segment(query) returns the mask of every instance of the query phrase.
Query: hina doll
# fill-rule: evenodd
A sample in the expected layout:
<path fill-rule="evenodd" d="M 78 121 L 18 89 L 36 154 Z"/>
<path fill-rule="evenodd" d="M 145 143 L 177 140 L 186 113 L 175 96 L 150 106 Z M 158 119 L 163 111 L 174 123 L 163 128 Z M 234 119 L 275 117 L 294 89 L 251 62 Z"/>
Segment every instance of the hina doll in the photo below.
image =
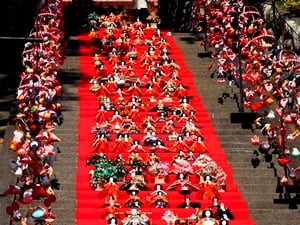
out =
<path fill-rule="evenodd" d="M 146 190 L 150 189 L 146 186 L 146 183 L 144 179 L 144 176 L 142 175 L 137 174 L 137 173 L 136 169 L 134 169 L 129 173 L 130 175 L 129 179 L 125 180 L 125 182 L 120 186 L 120 190 L 125 190 L 130 194 L 135 193 L 133 192 L 137 193 L 142 190 Z"/>
<path fill-rule="evenodd" d="M 113 201 L 117 201 L 118 199 L 119 186 L 114 180 L 111 176 L 106 184 L 104 184 L 102 189 L 99 193 L 98 196 L 101 200 L 102 199 L 104 198 L 106 203 L 113 200 Z"/>
<path fill-rule="evenodd" d="M 183 157 L 177 157 L 177 158 L 173 160 L 172 165 L 173 168 L 172 169 L 169 173 L 180 174 L 193 174 L 194 172 L 193 168 L 190 162 Z"/>
<path fill-rule="evenodd" d="M 166 121 L 164 125 L 163 125 L 161 129 L 161 133 L 168 134 L 172 134 L 174 131 L 175 133 L 175 129 L 173 125 L 172 125 L 173 123 L 169 121 Z"/>
<path fill-rule="evenodd" d="M 135 122 L 133 121 L 130 126 L 126 129 L 125 129 L 127 133 L 141 133 L 141 129 L 137 126 Z"/>
<path fill-rule="evenodd" d="M 125 207 L 128 208 L 141 208 L 144 204 L 144 203 L 137 194 L 139 192 L 137 191 L 131 191 L 130 194 L 129 198 L 125 201 Z"/>
<path fill-rule="evenodd" d="M 181 110 L 181 111 L 187 115 L 192 111 L 194 111 L 194 107 L 190 104 L 188 102 L 187 98 L 183 98 L 181 101 L 181 102 L 177 108 Z"/>
<path fill-rule="evenodd" d="M 167 120 L 167 116 L 168 114 L 162 112 L 162 113 L 159 114 L 159 116 L 155 121 L 158 123 L 165 123 Z"/>
<path fill-rule="evenodd" d="M 140 111 L 140 110 L 135 104 L 133 105 L 132 106 L 128 114 L 130 117 L 132 121 L 137 122 L 142 122 L 142 117 Z"/>
<path fill-rule="evenodd" d="M 98 98 L 103 97 L 109 96 L 110 92 L 109 91 L 106 87 L 102 81 L 99 85 L 98 90 L 97 89 L 96 93 L 98 97 Z"/>
<path fill-rule="evenodd" d="M 176 83 L 171 79 L 169 79 L 163 87 L 162 90 L 163 91 L 161 95 L 161 96 L 168 95 L 166 94 L 171 95 L 173 96 L 173 94 L 175 91 L 177 87 L 176 88 Z"/>
<path fill-rule="evenodd" d="M 214 215 L 213 214 L 214 218 L 215 218 L 219 220 L 226 220 L 226 221 L 234 219 L 234 217 L 230 209 L 226 207 L 225 207 L 224 203 L 219 203 L 219 205 Z"/>
<path fill-rule="evenodd" d="M 144 134 L 145 133 L 151 132 L 149 133 L 153 132 L 156 132 L 156 129 L 154 125 L 153 126 L 149 120 L 144 126 L 145 126 L 144 130 Z"/>
<path fill-rule="evenodd" d="M 128 152 L 145 152 L 147 151 L 143 148 L 142 144 L 141 146 L 139 140 L 135 140 L 134 139 L 133 144 L 129 149 Z"/>
<path fill-rule="evenodd" d="M 156 208 L 168 208 L 169 206 L 167 195 L 167 193 L 163 190 L 161 185 L 159 184 L 158 183 L 155 187 L 155 190 L 152 192 L 151 192 L 150 196 L 147 197 L 147 200 L 150 201 L 150 206 L 154 206 Z"/>
<path fill-rule="evenodd" d="M 178 122 L 180 118 L 180 117 L 179 113 L 175 110 L 173 110 L 172 115 L 171 114 L 169 119 L 172 121 L 174 122 L 172 123 Z"/>
<path fill-rule="evenodd" d="M 187 133 L 186 131 L 183 137 L 183 140 L 185 144 L 189 147 L 190 150 L 192 148 L 190 147 L 194 144 L 195 140 L 195 137 L 190 134 L 191 133 L 187 131 Z"/>
<path fill-rule="evenodd" d="M 95 118 L 96 120 L 96 122 L 100 122 L 101 123 L 107 120 L 108 120 L 109 116 L 108 114 L 109 114 L 107 110 L 106 110 L 104 105 L 100 105 L 100 109 L 97 112 L 97 114 Z"/>
<path fill-rule="evenodd" d="M 152 60 L 152 58 L 149 52 L 147 50 L 142 56 L 141 63 L 142 63 L 141 67 L 144 68 L 151 64 Z"/>
<path fill-rule="evenodd" d="M 110 53 L 109 58 L 109 62 L 110 62 L 112 66 L 117 66 L 120 62 L 120 58 L 116 51 L 116 49 L 112 49 L 114 50 Z"/>
<path fill-rule="evenodd" d="M 211 157 L 204 153 L 200 153 L 199 155 L 194 162 L 193 165 L 196 171 L 195 173 L 199 176 L 200 180 L 200 183 L 204 182 L 205 178 L 209 178 L 210 183 L 213 180 L 216 185 L 217 189 L 223 192 L 226 186 L 226 178 L 227 176 L 223 169 L 214 161 L 213 161 Z"/>
<path fill-rule="evenodd" d="M 120 214 L 120 204 L 119 204 L 115 202 L 111 201 L 111 202 L 104 205 L 103 214 L 102 212 L 102 217 L 106 219 L 112 218 L 114 217 L 119 218 Z"/>
<path fill-rule="evenodd" d="M 152 115 L 147 115 L 146 117 L 142 122 L 142 123 L 144 127 L 150 122 L 151 124 L 155 124 L 156 122 Z"/>
<path fill-rule="evenodd" d="M 179 98 L 185 98 L 190 95 L 188 95 L 188 90 L 180 83 L 176 89 L 173 94 L 173 96 L 175 96 Z"/>
<path fill-rule="evenodd" d="M 150 110 L 150 111 L 155 112 L 159 113 L 157 114 L 163 113 L 167 113 L 172 110 L 170 108 L 167 104 L 163 103 L 162 99 L 159 99 L 157 104 L 151 109 Z"/>
<path fill-rule="evenodd" d="M 182 110 L 177 108 L 176 111 L 178 111 L 180 114 L 180 116 L 178 120 L 178 123 L 183 123 L 184 124 L 188 122 L 189 121 L 189 117 L 186 115 L 187 114 L 182 111 Z M 184 131 L 186 130 L 181 130 Z"/>
<path fill-rule="evenodd" d="M 168 49 L 166 50 L 171 49 L 171 47 L 170 43 L 165 40 L 167 39 L 161 38 L 160 41 L 159 40 L 156 44 L 159 49 L 163 50 L 164 49 Z"/>
<path fill-rule="evenodd" d="M 127 151 L 128 153 L 128 151 L 133 144 L 133 141 L 129 134 L 130 133 L 124 133 L 123 139 L 124 145 L 126 149 L 125 148 L 125 152 Z"/>
<path fill-rule="evenodd" d="M 145 96 L 150 97 L 155 97 L 159 96 L 159 92 L 154 89 L 153 89 L 152 85 L 149 85 L 145 93 Z"/>
<path fill-rule="evenodd" d="M 122 221 L 122 225 L 150 225 L 150 221 L 149 217 L 146 216 L 145 213 L 143 213 L 139 211 L 135 208 L 132 208 L 131 210 Z"/>
<path fill-rule="evenodd" d="M 100 65 L 96 67 L 96 74 L 95 81 L 96 79 L 99 83 L 100 82 L 107 77 L 108 73 L 107 70 L 103 64 L 100 64 Z"/>
<path fill-rule="evenodd" d="M 192 200 L 188 197 L 185 197 L 184 200 L 184 202 L 179 204 L 177 207 L 180 208 L 198 208 L 198 210 L 201 206 L 201 204 L 197 202 L 191 201 Z"/>
<path fill-rule="evenodd" d="M 122 123 L 121 124 L 121 125 L 123 129 L 124 130 L 128 129 L 131 125 L 132 127 L 133 121 L 129 116 L 130 115 L 126 115 L 123 119 Z"/>
<path fill-rule="evenodd" d="M 127 67 L 127 71 L 124 73 L 124 77 L 129 80 L 132 81 L 137 81 L 137 79 L 136 74 L 132 65 L 128 65 Z"/>
<path fill-rule="evenodd" d="M 177 175 L 177 179 L 170 185 L 169 185 L 167 189 L 168 191 L 177 190 L 180 194 L 185 195 L 187 195 L 194 191 L 198 191 L 199 189 L 196 185 L 192 184 L 188 179 L 186 174 L 181 173 Z"/>
<path fill-rule="evenodd" d="M 113 152 L 122 153 L 126 152 L 127 146 L 124 142 L 123 138 L 123 134 L 122 133 L 118 133 L 117 136 L 118 137 L 114 140 L 113 147 Z"/>
<path fill-rule="evenodd" d="M 186 157 L 185 159 L 190 162 L 194 162 L 196 159 L 195 155 L 194 155 L 193 151 L 189 151 L 189 152 Z"/>
<path fill-rule="evenodd" d="M 156 153 L 157 152 L 151 151 L 146 160 L 146 161 L 149 167 L 150 166 L 151 166 L 159 162 L 160 162 L 160 158 L 159 157 Z"/>
<path fill-rule="evenodd" d="M 219 225 L 218 219 L 217 221 L 215 218 L 213 218 L 212 212 L 209 210 L 204 210 L 202 214 L 202 218 L 195 224 L 198 225 Z"/>
<path fill-rule="evenodd" d="M 174 225 L 178 218 L 174 213 L 174 212 L 169 209 L 168 210 L 164 212 L 163 216 L 160 218 L 166 221 L 167 225 Z"/>
<path fill-rule="evenodd" d="M 107 89 L 110 93 L 110 95 L 115 92 L 117 91 L 118 87 L 117 83 L 113 76 L 109 76 L 108 80 L 105 85 Z"/>
<path fill-rule="evenodd" d="M 174 100 L 171 96 L 173 95 L 167 94 L 164 96 L 163 95 L 162 102 L 168 104 L 169 105 L 174 104 Z"/>
<path fill-rule="evenodd" d="M 106 134 L 98 134 L 95 138 L 93 143 L 92 144 L 93 147 L 95 147 L 94 150 L 94 152 L 105 152 L 109 151 L 109 146 L 108 141 L 105 135 Z"/>
<path fill-rule="evenodd" d="M 145 136 L 143 138 L 143 143 L 144 141 L 143 145 L 146 146 L 156 146 L 158 142 L 159 141 L 163 143 L 163 141 L 157 137 L 155 132 L 147 132 Z"/>
<path fill-rule="evenodd" d="M 208 149 L 203 140 L 203 137 L 202 136 L 198 136 L 197 139 L 192 145 L 190 149 L 192 152 L 197 153 L 204 153 L 208 151 Z"/>
<path fill-rule="evenodd" d="M 186 121 L 184 128 L 183 126 L 182 132 L 186 132 L 187 131 L 191 133 L 191 135 L 200 136 L 202 136 L 202 134 L 199 128 L 195 125 L 194 121 L 190 118 L 189 118 L 187 122 Z"/>
<path fill-rule="evenodd" d="M 131 151 L 129 155 L 128 156 L 127 164 L 131 166 L 131 167 L 135 169 L 135 170 L 131 171 L 133 172 L 138 173 L 143 173 L 139 170 L 143 167 L 144 164 L 144 161 L 142 157 L 140 156 L 138 152 Z M 134 173 L 130 174 L 133 175 L 134 175 Z"/>
<path fill-rule="evenodd" d="M 211 200 L 214 198 L 220 198 L 219 189 L 216 183 L 211 179 L 211 176 L 207 175 L 203 178 L 205 179 L 200 183 L 199 194 L 200 199 L 205 200 Z"/>
<path fill-rule="evenodd" d="M 160 82 L 153 74 L 151 81 L 150 80 L 149 85 L 151 85 L 152 89 L 157 93 L 161 93 L 161 87 L 162 87 Z"/>
<path fill-rule="evenodd" d="M 195 111 L 191 110 L 188 116 L 192 121 L 197 122 L 198 122 L 198 119 L 195 114 Z"/>
<path fill-rule="evenodd" d="M 161 153 L 170 152 L 169 148 L 165 146 L 163 142 L 160 140 L 159 139 L 155 145 L 151 147 L 151 151 L 155 152 L 156 153 Z"/>
<path fill-rule="evenodd" d="M 189 150 L 189 146 L 184 142 L 183 137 L 184 136 L 178 136 L 177 140 L 175 141 L 170 150 L 172 152 L 178 153 L 179 151 L 188 152 Z"/>
<path fill-rule="evenodd" d="M 108 225 L 117 225 L 118 223 L 117 217 L 113 216 L 114 217 L 109 217 L 108 220 Z"/>
<path fill-rule="evenodd" d="M 144 95 L 143 94 L 141 90 L 137 85 L 137 83 L 133 83 L 128 89 L 126 92 L 127 95 L 132 96 L 136 96 L 140 97 Z"/>
<path fill-rule="evenodd" d="M 123 122 L 123 117 L 120 115 L 118 110 L 115 110 L 113 115 L 110 121 L 112 123 L 118 122 L 121 123 Z"/>
<path fill-rule="evenodd" d="M 111 129 L 112 133 L 118 134 L 122 132 L 123 132 L 123 128 L 120 122 L 116 121 L 113 125 L 112 123 L 112 128 Z"/>

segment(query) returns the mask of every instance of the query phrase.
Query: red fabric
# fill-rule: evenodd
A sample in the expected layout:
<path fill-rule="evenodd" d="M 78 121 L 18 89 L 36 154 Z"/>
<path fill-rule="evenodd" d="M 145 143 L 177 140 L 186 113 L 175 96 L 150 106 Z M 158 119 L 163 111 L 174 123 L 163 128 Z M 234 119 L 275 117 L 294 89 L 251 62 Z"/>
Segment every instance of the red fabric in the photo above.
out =
<path fill-rule="evenodd" d="M 77 152 L 78 156 L 76 183 L 76 198 L 77 202 L 76 215 L 77 225 L 89 225 L 108 224 L 101 216 L 103 209 L 103 199 L 99 199 L 99 192 L 91 189 L 89 185 L 89 171 L 93 168 L 85 165 L 87 158 L 93 153 L 94 149 L 91 145 L 94 137 L 91 133 L 91 129 L 95 124 L 95 118 L 98 108 L 98 104 L 95 94 L 89 92 L 90 85 L 89 82 L 96 74 L 92 62 L 91 49 L 89 43 L 89 38 L 86 33 L 78 37 L 80 42 L 80 70 L 82 74 L 78 89 L 79 103 L 78 146 Z M 249 214 L 246 203 L 243 199 L 233 178 L 232 169 L 226 160 L 226 155 L 223 151 L 220 143 L 212 125 L 209 116 L 204 107 L 201 99 L 196 90 L 193 80 L 193 75 L 184 62 L 184 55 L 181 53 L 172 36 L 165 36 L 172 47 L 172 57 L 181 68 L 180 71 L 181 80 L 185 85 L 189 87 L 188 92 L 193 98 L 191 103 L 195 110 L 198 120 L 197 124 L 201 124 L 201 132 L 204 136 L 205 144 L 208 149 L 208 153 L 217 164 L 222 167 L 225 172 L 228 176 L 226 182 L 226 192 L 220 192 L 220 201 L 224 202 L 225 206 L 229 208 L 235 216 L 234 220 L 230 221 L 230 225 L 254 225 L 253 221 L 249 219 Z M 166 210 L 164 209 L 149 208 L 149 202 L 145 199 L 153 190 L 154 185 L 149 183 L 150 191 L 141 191 L 139 195 L 146 206 L 141 211 L 147 212 L 152 221 L 152 225 L 165 224 L 161 217 Z M 175 213 L 180 217 L 188 217 L 196 210 L 192 209 L 180 209 L 176 208 L 182 201 L 182 196 L 175 191 L 168 191 L 168 197 L 170 206 Z M 191 196 L 193 200 L 201 203 L 201 210 L 209 206 L 212 202 L 199 199 L 198 194 L 193 192 Z M 173 158 L 174 153 L 158 153 L 162 161 L 169 160 Z M 122 206 L 128 197 L 127 193 L 119 196 L 119 202 Z M 145 134 L 129 134 L 134 139 L 141 139 Z M 175 179 L 175 175 L 170 175 L 168 179 L 171 184 Z M 141 158 L 146 159 L 148 153 L 140 153 Z M 166 141 L 166 147 L 172 147 L 171 142 Z M 137 67 L 136 72 L 146 70 Z M 197 178 L 193 177 L 190 181 L 197 182 Z M 125 208 L 121 208 L 120 211 L 129 211 Z M 107 153 L 107 155 L 115 155 L 115 153 Z M 140 112 L 144 115 L 150 112 Z M 113 141 L 108 144 L 113 146 Z M 149 151 L 149 146 L 144 148 Z M 168 183 L 163 186 L 167 187 Z"/>

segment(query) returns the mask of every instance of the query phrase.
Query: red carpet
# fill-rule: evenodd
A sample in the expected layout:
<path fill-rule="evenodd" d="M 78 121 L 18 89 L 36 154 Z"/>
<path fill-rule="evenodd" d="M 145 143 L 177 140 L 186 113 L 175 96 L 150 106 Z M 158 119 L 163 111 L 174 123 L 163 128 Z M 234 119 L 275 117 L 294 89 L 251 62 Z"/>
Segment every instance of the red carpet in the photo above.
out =
<path fill-rule="evenodd" d="M 78 37 L 80 42 L 80 69 L 82 74 L 78 89 L 80 117 L 78 128 L 78 148 L 77 181 L 76 185 L 77 195 L 77 206 L 76 213 L 77 225 L 86 225 L 107 224 L 107 221 L 102 217 L 104 200 L 98 197 L 99 192 L 92 190 L 89 184 L 90 181 L 89 172 L 93 167 L 86 165 L 86 161 L 90 155 L 94 154 L 94 147 L 92 147 L 93 137 L 91 129 L 95 124 L 95 119 L 96 113 L 99 107 L 99 103 L 96 99 L 96 95 L 88 90 L 92 86 L 89 82 L 95 75 L 95 69 L 92 60 L 93 60 L 90 42 L 90 39 L 86 33 Z M 192 74 L 187 67 L 184 61 L 184 57 L 175 43 L 172 36 L 168 36 L 164 33 L 167 42 L 171 44 L 171 56 L 175 61 L 181 67 L 180 72 L 181 82 L 188 87 L 189 95 L 193 96 L 189 103 L 194 107 L 198 119 L 197 123 L 201 127 L 200 129 L 207 147 L 209 156 L 224 170 L 227 175 L 225 192 L 220 192 L 220 202 L 224 203 L 226 207 L 230 209 L 235 218 L 228 223 L 232 225 L 253 225 L 254 221 L 250 220 L 246 203 L 243 199 L 234 181 L 231 168 L 226 160 L 226 156 L 222 149 L 219 141 L 206 111 L 193 83 Z M 150 206 L 145 197 L 153 191 L 154 183 L 148 182 L 150 190 L 142 191 L 138 194 L 145 203 L 145 204 L 140 210 L 144 212 L 148 212 L 147 216 L 151 219 L 153 225 L 166 224 L 161 218 L 166 209 L 158 209 Z M 169 204 L 172 211 L 182 218 L 189 217 L 196 209 L 181 209 L 177 208 L 178 204 L 182 202 L 183 198 L 177 191 L 168 191 Z M 195 191 L 190 196 L 192 200 L 201 203 L 201 210 L 211 205 L 211 200 L 201 200 Z M 157 153 L 162 161 L 171 161 L 175 153 Z M 119 196 L 118 202 L 123 207 L 128 196 L 126 192 L 122 192 Z M 144 132 L 139 134 L 130 134 L 131 138 L 140 140 L 145 136 Z M 168 179 L 169 183 L 162 185 L 166 187 L 176 179 L 175 175 L 171 174 Z M 143 73 L 144 69 L 137 65 L 135 67 L 136 73 Z M 171 148 L 174 142 L 170 141 L 165 141 L 166 146 Z M 148 153 L 139 153 L 143 160 L 147 158 Z M 190 181 L 196 181 L 195 175 L 190 175 Z M 156 134 L 164 140 L 167 135 Z M 120 211 L 128 211 L 128 208 L 121 208 Z M 141 113 L 144 117 L 149 111 Z M 107 152 L 107 155 L 115 155 L 117 154 Z M 105 63 L 109 72 L 110 65 Z M 141 47 L 140 52 L 146 48 Z M 113 139 L 109 147 L 113 145 Z M 123 158 L 128 156 L 124 153 Z M 114 140 L 115 135 L 111 135 Z M 149 146 L 144 148 L 149 150 Z M 117 224 L 122 224 L 120 220 Z M 144 108 L 149 109 L 149 107 Z"/>

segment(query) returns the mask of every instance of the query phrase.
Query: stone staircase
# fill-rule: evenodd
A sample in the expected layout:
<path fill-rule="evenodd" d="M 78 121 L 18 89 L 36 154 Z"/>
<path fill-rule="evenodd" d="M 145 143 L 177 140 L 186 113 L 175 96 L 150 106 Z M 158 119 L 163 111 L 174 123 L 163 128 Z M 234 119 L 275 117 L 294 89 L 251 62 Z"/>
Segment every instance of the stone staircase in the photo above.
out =
<path fill-rule="evenodd" d="M 197 55 L 199 52 L 203 51 L 199 44 L 195 35 L 188 33 L 173 33 L 178 45 L 181 47 L 181 51 L 185 54 L 185 59 L 188 66 L 194 74 L 194 81 L 197 85 L 197 89 L 210 116 L 216 132 L 227 155 L 227 160 L 232 166 L 234 174 L 235 180 L 244 198 L 247 202 L 250 212 L 251 218 L 256 221 L 256 225 L 264 225 L 268 224 L 277 225 L 294 225 L 299 224 L 300 218 L 300 214 L 299 209 L 288 209 L 287 205 L 274 204 L 273 199 L 277 197 L 276 190 L 277 179 L 274 176 L 274 169 L 267 167 L 271 164 L 264 161 L 262 156 L 260 167 L 253 168 L 251 164 L 252 152 L 257 149 L 250 144 L 251 129 L 242 129 L 241 124 L 232 124 L 230 120 L 230 113 L 238 111 L 235 100 L 229 97 L 221 104 L 217 101 L 221 96 L 224 91 L 232 96 L 239 91 L 235 87 L 231 87 L 226 84 L 221 84 L 217 83 L 216 78 L 210 78 L 211 71 L 207 71 L 207 65 L 214 62 L 207 58 L 200 59 Z M 76 152 L 78 112 L 77 97 L 77 85 L 80 76 L 78 62 L 78 47 L 76 38 L 71 36 L 68 43 L 68 47 L 66 51 L 67 58 L 61 70 L 60 79 L 63 86 L 63 93 L 61 97 L 61 102 L 63 106 L 64 123 L 60 126 L 56 128 L 56 133 L 63 141 L 55 145 L 62 151 L 56 155 L 58 156 L 54 166 L 55 173 L 60 183 L 60 190 L 55 191 L 57 196 L 58 200 L 52 207 L 57 217 L 55 224 L 62 225 L 75 225 L 75 219 L 76 197 L 75 188 L 76 176 L 75 178 L 77 156 Z M 7 161 L 14 158 L 14 154 L 9 151 L 7 147 L 9 141 L 12 136 L 13 127 L 5 125 L 5 131 L 4 142 L 1 147 L 0 156 L 0 187 L 2 188 L 9 183 L 14 183 L 15 181 L 8 168 Z M 0 219 L 2 225 L 9 225 L 9 219 L 5 212 L 5 208 L 11 201 L 11 196 L 1 197 L 0 204 Z M 10 109 L 6 108 L 0 115 L 8 119 L 9 115 Z M 277 168 L 278 174 L 281 168 Z"/>

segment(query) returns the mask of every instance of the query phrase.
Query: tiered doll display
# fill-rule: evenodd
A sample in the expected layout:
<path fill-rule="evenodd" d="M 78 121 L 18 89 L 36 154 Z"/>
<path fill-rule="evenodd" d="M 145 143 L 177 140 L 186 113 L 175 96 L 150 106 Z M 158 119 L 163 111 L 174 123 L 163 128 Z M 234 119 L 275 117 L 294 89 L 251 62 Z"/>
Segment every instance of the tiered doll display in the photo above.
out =
<path fill-rule="evenodd" d="M 213 149 L 208 149 L 205 144 L 205 136 L 202 132 L 189 88 L 181 76 L 181 67 L 176 62 L 176 54 L 172 52 L 172 46 L 168 41 L 171 34 L 149 26 L 138 21 L 134 22 L 128 21 L 125 15 L 115 15 L 111 14 L 99 17 L 112 23 L 102 24 L 99 29 L 94 29 L 90 32 L 91 54 L 92 62 L 95 66 L 95 75 L 91 81 L 90 90 L 98 101 L 99 109 L 95 114 L 95 126 L 91 129 L 95 139 L 91 144 L 94 148 L 94 154 L 87 159 L 87 165 L 91 167 L 90 174 L 90 187 L 99 193 L 99 201 L 103 201 L 102 216 L 110 224 L 154 224 L 160 220 L 169 224 L 181 223 L 204 224 L 216 224 L 233 219 L 232 215 L 216 213 L 225 208 L 229 212 L 231 211 L 216 201 L 221 198 L 221 193 L 226 191 L 226 173 L 209 155 Z M 158 208 L 166 209 L 156 214 Z"/>

